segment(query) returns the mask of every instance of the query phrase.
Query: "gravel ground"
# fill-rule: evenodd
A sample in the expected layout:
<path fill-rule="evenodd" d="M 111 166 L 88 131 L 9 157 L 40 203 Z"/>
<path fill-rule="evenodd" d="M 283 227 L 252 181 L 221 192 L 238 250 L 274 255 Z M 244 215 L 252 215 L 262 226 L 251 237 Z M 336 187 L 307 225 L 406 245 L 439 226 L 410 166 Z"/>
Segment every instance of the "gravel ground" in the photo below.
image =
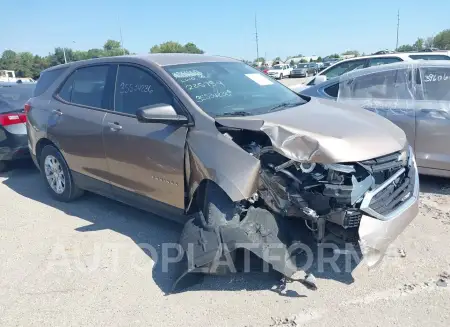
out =
<path fill-rule="evenodd" d="M 57 203 L 49 197 L 37 172 L 31 164 L 0 175 L 0 196 L 2 207 L 0 214 L 0 326 L 7 326 L 198 326 L 362 326 L 447 326 L 450 319 L 450 279 L 450 248 L 448 244 L 450 228 L 450 180 L 421 177 L 421 213 L 392 246 L 382 265 L 370 272 L 361 264 L 350 274 L 329 273 L 317 276 L 317 291 L 310 290 L 298 282 L 288 283 L 288 291 L 282 294 L 270 290 L 277 282 L 272 275 L 252 274 L 217 277 L 209 276 L 200 284 L 178 294 L 166 295 L 171 285 L 171 277 L 161 272 L 154 263 L 154 255 L 143 251 L 139 244 L 147 243 L 159 250 L 161 242 L 177 242 L 180 226 L 99 196 L 89 194 L 71 204 Z"/>
<path fill-rule="evenodd" d="M 300 84 L 306 84 L 313 77 L 308 77 L 306 78 L 286 78 L 281 80 L 280 82 L 287 86 L 292 86 Z"/>

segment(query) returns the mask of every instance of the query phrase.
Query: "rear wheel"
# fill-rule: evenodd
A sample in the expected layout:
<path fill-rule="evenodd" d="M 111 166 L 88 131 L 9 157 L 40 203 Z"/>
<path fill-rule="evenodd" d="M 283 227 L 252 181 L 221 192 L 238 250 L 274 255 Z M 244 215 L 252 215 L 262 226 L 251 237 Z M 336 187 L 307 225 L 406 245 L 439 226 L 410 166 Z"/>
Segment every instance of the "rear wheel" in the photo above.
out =
<path fill-rule="evenodd" d="M 82 190 L 76 186 L 74 182 L 68 166 L 62 155 L 58 149 L 50 144 L 44 147 L 40 156 L 40 163 L 41 173 L 52 196 L 56 199 L 63 202 L 69 202 L 77 198 L 83 194 Z"/>

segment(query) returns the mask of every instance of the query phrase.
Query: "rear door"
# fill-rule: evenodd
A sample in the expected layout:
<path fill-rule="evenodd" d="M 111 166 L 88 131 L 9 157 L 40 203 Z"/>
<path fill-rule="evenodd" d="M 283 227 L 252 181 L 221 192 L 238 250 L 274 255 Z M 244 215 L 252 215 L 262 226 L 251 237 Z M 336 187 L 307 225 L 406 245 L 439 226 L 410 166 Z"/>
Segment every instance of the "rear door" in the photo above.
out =
<path fill-rule="evenodd" d="M 118 68 L 114 94 L 115 112 L 108 112 L 103 122 L 103 137 L 108 166 L 110 173 L 110 181 L 113 186 L 117 196 L 133 202 L 137 201 L 135 194 L 167 204 L 180 209 L 184 209 L 184 150 L 187 131 L 187 127 L 174 126 L 160 123 L 140 123 L 136 118 L 136 111 L 141 107 L 158 104 L 170 104 L 177 108 L 177 103 L 173 95 L 166 86 L 154 73 L 147 69 L 139 66 L 120 64 Z"/>
<path fill-rule="evenodd" d="M 416 153 L 418 166 L 435 169 L 450 170 L 450 147 L 449 143 L 450 137 L 450 68 L 448 65 L 436 66 L 430 66 L 419 67 L 420 77 L 418 81 L 421 98 L 418 102 L 417 122 Z"/>
<path fill-rule="evenodd" d="M 112 109 L 112 104 L 106 95 L 112 86 L 107 83 L 108 76 L 111 72 L 111 65 L 104 64 L 87 66 L 79 68 L 69 75 L 50 102 L 48 107 L 51 111 L 48 122 L 47 132 L 50 138 L 55 141 L 62 152 L 70 168 L 74 173 L 74 178 L 80 178 L 79 184 L 90 183 L 90 187 L 97 187 L 94 180 L 108 182 L 108 172 L 102 140 L 103 121 L 107 110 Z M 102 188 L 96 191 L 102 192 Z"/>

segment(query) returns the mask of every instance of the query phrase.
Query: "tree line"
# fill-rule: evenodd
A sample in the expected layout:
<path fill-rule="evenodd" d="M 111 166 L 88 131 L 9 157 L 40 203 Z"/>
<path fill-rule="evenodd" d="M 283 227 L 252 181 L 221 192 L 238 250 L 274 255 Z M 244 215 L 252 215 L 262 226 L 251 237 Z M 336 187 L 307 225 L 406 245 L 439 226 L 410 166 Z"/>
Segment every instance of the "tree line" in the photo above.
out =
<path fill-rule="evenodd" d="M 37 79 L 41 71 L 47 68 L 64 63 L 94 58 L 103 57 L 125 55 L 130 54 L 130 51 L 122 47 L 120 42 L 115 40 L 110 39 L 105 42 L 102 48 L 95 48 L 85 51 L 68 48 L 56 47 L 53 52 L 45 56 L 34 55 L 30 52 L 16 52 L 12 50 L 6 50 L 1 54 L 0 61 L 0 70 L 14 70 L 17 77 L 30 77 Z M 198 48 L 195 44 L 190 42 L 184 45 L 177 42 L 169 41 L 158 45 L 154 45 L 149 52 L 154 53 L 204 53 L 204 51 Z"/>

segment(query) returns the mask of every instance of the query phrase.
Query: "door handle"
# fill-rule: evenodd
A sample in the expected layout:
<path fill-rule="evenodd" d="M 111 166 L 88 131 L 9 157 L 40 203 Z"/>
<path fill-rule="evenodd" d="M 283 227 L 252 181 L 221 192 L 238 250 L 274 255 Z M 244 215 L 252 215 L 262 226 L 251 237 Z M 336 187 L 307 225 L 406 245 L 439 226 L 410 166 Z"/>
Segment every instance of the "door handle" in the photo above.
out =
<path fill-rule="evenodd" d="M 52 109 L 52 113 L 56 114 L 60 116 L 64 113 L 60 112 L 62 111 L 58 109 L 54 109 L 53 111 Z"/>
<path fill-rule="evenodd" d="M 117 131 L 122 129 L 122 127 L 119 123 L 115 122 L 108 122 L 108 126 L 109 126 L 111 130 Z"/>

